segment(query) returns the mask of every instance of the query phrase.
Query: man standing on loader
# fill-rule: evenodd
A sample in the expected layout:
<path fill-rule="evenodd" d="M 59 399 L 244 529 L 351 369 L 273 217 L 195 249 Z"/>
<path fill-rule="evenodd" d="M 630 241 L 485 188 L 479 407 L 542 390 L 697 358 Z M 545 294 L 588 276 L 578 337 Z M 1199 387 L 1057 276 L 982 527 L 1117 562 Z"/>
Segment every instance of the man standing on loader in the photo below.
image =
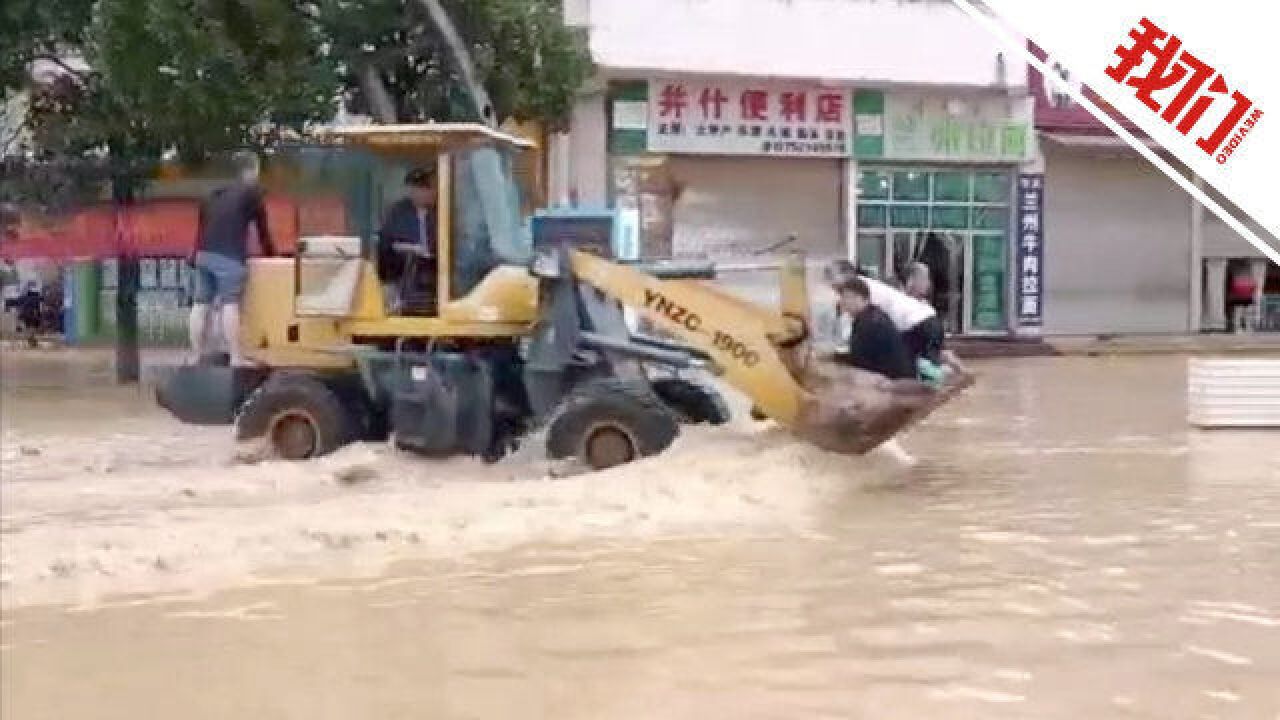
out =
<path fill-rule="evenodd" d="M 232 159 L 237 177 L 236 181 L 218 189 L 201 205 L 194 260 L 195 280 L 194 300 L 189 322 L 189 335 L 195 362 L 199 363 L 207 351 L 211 319 L 211 306 L 217 303 L 223 332 L 233 367 L 248 364 L 240 344 L 240 317 L 239 306 L 247 277 L 248 233 L 250 223 L 255 224 L 262 251 L 267 257 L 274 254 L 268 226 L 263 193 L 259 184 L 260 162 L 255 153 L 239 152 Z"/>

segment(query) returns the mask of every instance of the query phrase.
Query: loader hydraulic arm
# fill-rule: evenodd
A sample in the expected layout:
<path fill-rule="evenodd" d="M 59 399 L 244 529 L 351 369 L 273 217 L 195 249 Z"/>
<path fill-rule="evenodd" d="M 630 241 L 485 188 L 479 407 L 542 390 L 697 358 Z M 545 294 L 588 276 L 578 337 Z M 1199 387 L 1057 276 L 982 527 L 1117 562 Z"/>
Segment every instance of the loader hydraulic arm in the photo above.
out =
<path fill-rule="evenodd" d="M 665 280 L 585 252 L 572 251 L 570 263 L 575 277 L 637 312 L 658 327 L 708 356 L 729 383 L 745 394 L 772 419 L 785 425 L 794 425 L 799 417 L 804 390 L 797 378 L 807 352 L 808 308 L 803 263 L 789 262 L 782 271 L 783 297 L 781 312 L 773 312 L 735 296 L 708 283 L 692 280 Z"/>

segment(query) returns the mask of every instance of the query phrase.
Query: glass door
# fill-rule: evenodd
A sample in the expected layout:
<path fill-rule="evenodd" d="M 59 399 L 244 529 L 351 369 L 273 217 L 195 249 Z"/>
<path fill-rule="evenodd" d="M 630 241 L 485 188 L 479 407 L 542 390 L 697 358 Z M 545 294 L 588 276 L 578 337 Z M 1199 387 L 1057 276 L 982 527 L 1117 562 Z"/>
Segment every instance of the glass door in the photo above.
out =
<path fill-rule="evenodd" d="M 1006 289 L 1007 285 L 1006 278 L 1005 235 L 975 233 L 970 238 L 971 278 L 971 287 L 967 295 L 970 299 L 967 313 L 969 320 L 967 332 L 982 334 L 1002 333 L 1007 331 L 1005 308 Z"/>
<path fill-rule="evenodd" d="M 891 283 L 905 278 L 911 262 L 922 262 L 929 266 L 934 287 L 933 303 L 948 333 L 1003 333 L 1008 331 L 1006 292 L 1008 275 L 1007 252 L 1012 190 L 1011 173 L 998 168 L 868 168 L 859 173 L 857 257 L 861 270 Z"/>
<path fill-rule="evenodd" d="M 889 260 L 885 264 L 888 276 L 901 281 L 908 277 L 911 265 L 917 262 L 925 264 L 929 268 L 933 293 L 929 300 L 936 310 L 948 333 L 966 332 L 963 322 L 965 316 L 964 301 L 966 296 L 967 260 L 970 254 L 967 234 L 950 232 L 893 231 L 890 235 L 887 253 Z"/>

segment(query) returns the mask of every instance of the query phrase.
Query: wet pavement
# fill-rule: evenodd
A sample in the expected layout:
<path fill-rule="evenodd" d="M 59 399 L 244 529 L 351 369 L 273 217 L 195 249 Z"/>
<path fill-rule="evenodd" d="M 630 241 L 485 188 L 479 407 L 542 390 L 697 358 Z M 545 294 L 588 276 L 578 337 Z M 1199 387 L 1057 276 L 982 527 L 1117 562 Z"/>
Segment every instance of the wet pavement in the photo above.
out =
<path fill-rule="evenodd" d="M 549 479 L 539 462 L 521 457 L 492 468 L 458 460 L 433 465 L 369 447 L 305 466 L 230 463 L 233 448 L 218 429 L 180 428 L 151 410 L 143 398 L 90 381 L 81 396 L 63 396 L 56 363 L 9 371 L 5 381 L 3 515 L 5 591 L 0 712 L 5 718 L 525 718 L 1207 718 L 1280 719 L 1280 433 L 1192 432 L 1185 424 L 1185 361 L 1177 358 L 1064 358 L 982 363 L 980 385 L 902 440 L 916 464 L 831 456 L 743 422 L 722 431 L 690 432 L 662 458 L 589 478 Z"/>

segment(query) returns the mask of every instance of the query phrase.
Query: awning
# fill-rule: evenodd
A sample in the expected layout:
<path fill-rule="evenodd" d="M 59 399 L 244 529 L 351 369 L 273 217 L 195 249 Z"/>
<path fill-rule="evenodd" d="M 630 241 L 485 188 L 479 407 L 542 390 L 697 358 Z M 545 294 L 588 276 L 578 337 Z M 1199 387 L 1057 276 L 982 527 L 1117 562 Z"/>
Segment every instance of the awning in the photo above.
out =
<path fill-rule="evenodd" d="M 1091 135 L 1045 132 L 1041 132 L 1040 137 L 1049 142 L 1070 148 L 1107 150 L 1111 149 L 1129 152 L 1136 152 L 1126 141 L 1115 135 Z M 1139 138 L 1149 148 L 1158 150 L 1162 149 L 1160 145 L 1150 138 Z"/>

